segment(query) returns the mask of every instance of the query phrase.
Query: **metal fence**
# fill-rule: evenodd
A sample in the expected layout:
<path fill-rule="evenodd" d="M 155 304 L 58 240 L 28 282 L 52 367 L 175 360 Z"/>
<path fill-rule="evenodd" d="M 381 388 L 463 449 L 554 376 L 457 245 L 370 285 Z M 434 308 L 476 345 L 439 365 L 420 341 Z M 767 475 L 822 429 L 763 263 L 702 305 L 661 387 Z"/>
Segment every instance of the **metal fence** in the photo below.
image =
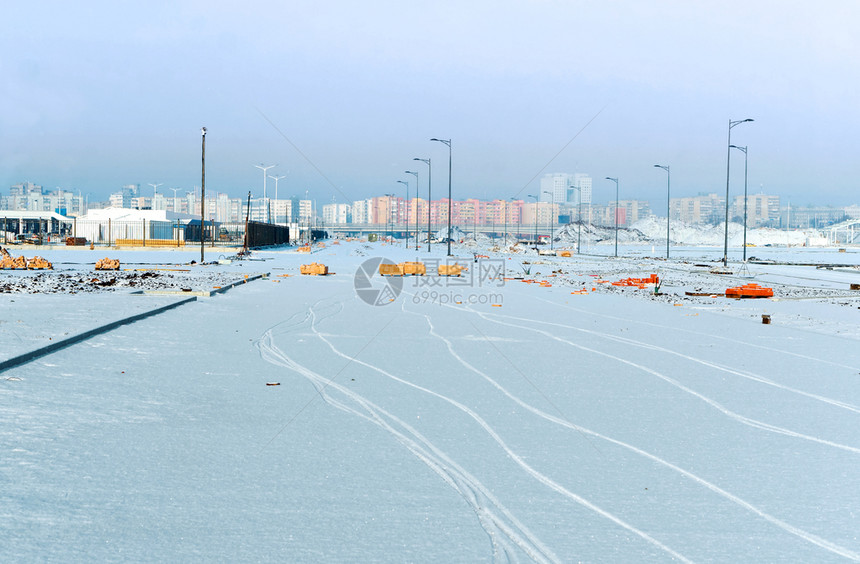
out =
<path fill-rule="evenodd" d="M 12 244 L 16 242 L 50 245 L 73 245 L 148 247 L 181 247 L 201 244 L 201 229 L 200 220 L 189 222 L 136 220 L 132 221 L 98 221 L 73 219 L 69 221 L 28 225 L 19 225 L 11 220 L 0 231 L 0 244 Z M 241 247 L 245 245 L 245 223 L 214 223 L 206 221 L 202 236 L 204 244 L 210 246 Z M 254 222 L 248 222 L 248 247 L 255 247 L 289 244 L 290 229 L 286 226 Z"/>

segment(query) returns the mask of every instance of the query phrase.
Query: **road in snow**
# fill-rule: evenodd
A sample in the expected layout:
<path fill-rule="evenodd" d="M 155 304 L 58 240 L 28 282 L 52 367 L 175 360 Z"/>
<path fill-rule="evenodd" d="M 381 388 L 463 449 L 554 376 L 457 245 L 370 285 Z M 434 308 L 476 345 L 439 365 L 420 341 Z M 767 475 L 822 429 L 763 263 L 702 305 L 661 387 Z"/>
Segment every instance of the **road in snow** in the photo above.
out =
<path fill-rule="evenodd" d="M 481 265 L 469 259 L 471 286 L 430 277 L 405 279 L 400 297 L 376 308 L 357 298 L 352 274 L 368 257 L 427 258 L 392 246 L 350 243 L 319 250 L 310 257 L 292 252 L 256 253 L 263 261 L 223 267 L 237 272 L 268 271 L 272 276 L 120 328 L 0 374 L 0 558 L 4 561 L 242 561 L 341 562 L 840 561 L 860 559 L 857 518 L 860 507 L 860 354 L 857 301 L 846 289 L 856 274 L 803 267 L 750 266 L 758 282 L 775 283 L 779 301 L 743 301 L 683 296 L 684 290 L 706 285 L 710 292 L 747 279 L 713 275 L 692 262 L 621 259 L 489 255 L 485 265 L 552 283 L 550 288 L 474 275 Z M 71 328 L 50 311 L 91 310 L 112 299 L 115 313 L 154 298 L 116 294 L 28 297 L 25 311 L 13 295 L 0 296 L 3 311 L 41 327 L 48 318 L 59 336 Z M 664 296 L 595 282 L 652 273 L 665 277 Z M 324 278 L 296 276 L 299 263 L 324 261 L 337 274 Z M 38 340 L 12 342 L 5 322 L 0 325 L 0 354 L 7 358 Z M 772 325 L 761 324 L 761 313 L 772 314 Z"/>

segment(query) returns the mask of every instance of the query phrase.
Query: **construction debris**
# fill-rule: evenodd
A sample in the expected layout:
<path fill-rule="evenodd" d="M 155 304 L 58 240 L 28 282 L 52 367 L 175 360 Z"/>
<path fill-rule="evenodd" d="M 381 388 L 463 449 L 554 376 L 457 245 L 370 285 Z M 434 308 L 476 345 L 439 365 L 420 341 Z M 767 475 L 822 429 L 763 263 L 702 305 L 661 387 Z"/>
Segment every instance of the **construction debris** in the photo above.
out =
<path fill-rule="evenodd" d="M 0 269 L 24 270 L 31 269 L 35 270 L 38 269 L 53 270 L 52 263 L 41 257 L 36 256 L 31 259 L 27 259 L 23 256 L 13 257 L 4 249 L 0 247 Z"/>
<path fill-rule="evenodd" d="M 52 270 L 53 268 L 52 263 L 43 258 L 39 256 L 35 256 L 31 259 L 27 259 L 27 268 L 33 270 L 37 269 Z"/>
<path fill-rule="evenodd" d="M 95 270 L 120 270 L 120 261 L 117 259 L 111 259 L 107 257 L 96 262 L 95 266 Z"/>
<path fill-rule="evenodd" d="M 655 274 L 651 274 L 649 278 L 627 278 L 615 282 L 611 282 L 611 285 L 615 286 L 636 287 L 642 289 L 649 286 L 655 286 L 659 285 L 659 277 Z"/>

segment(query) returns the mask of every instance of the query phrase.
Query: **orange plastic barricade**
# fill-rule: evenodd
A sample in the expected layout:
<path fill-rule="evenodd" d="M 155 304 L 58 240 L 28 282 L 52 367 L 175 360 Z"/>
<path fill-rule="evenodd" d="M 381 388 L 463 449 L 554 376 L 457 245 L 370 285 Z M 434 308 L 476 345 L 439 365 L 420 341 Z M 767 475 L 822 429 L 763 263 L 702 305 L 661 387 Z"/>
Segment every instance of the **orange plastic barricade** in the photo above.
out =
<path fill-rule="evenodd" d="M 400 266 L 396 264 L 386 263 L 379 263 L 379 271 L 380 275 L 385 276 L 401 276 L 402 272 Z"/>
<path fill-rule="evenodd" d="M 423 262 L 405 262 L 403 263 L 399 263 L 398 265 L 403 275 L 426 275 L 426 268 Z"/>
<path fill-rule="evenodd" d="M 743 298 L 750 298 L 773 297 L 773 292 L 772 288 L 762 287 L 754 283 L 750 283 L 738 287 L 728 288 L 726 291 L 726 297 Z"/>
<path fill-rule="evenodd" d="M 438 276 L 460 276 L 463 269 L 459 264 L 440 264 L 438 267 Z"/>
<path fill-rule="evenodd" d="M 319 263 L 313 263 L 306 265 L 300 265 L 300 273 L 304 275 L 321 275 L 323 276 L 328 274 L 328 268 L 326 265 Z"/>

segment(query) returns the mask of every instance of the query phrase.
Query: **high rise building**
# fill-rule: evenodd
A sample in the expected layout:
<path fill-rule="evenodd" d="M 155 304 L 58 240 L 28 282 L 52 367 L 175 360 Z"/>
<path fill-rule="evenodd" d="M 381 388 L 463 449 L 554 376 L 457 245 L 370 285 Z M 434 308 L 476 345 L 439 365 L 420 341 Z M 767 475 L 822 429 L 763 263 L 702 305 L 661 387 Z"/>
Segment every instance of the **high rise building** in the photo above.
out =
<path fill-rule="evenodd" d="M 540 185 L 539 200 L 542 202 L 553 202 L 559 204 L 568 202 L 568 192 L 574 181 L 574 175 L 563 173 L 548 174 L 541 178 Z"/>

